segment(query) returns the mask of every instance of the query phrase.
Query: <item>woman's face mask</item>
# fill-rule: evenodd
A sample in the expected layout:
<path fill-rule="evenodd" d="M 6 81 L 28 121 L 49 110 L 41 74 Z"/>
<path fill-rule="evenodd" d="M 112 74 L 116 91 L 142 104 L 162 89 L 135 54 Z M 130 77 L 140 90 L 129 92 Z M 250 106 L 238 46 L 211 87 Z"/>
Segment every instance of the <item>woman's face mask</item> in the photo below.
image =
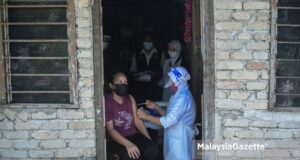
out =
<path fill-rule="evenodd" d="M 168 54 L 171 58 L 174 58 L 179 56 L 179 55 L 177 51 L 170 51 L 169 49 Z"/>
<path fill-rule="evenodd" d="M 117 95 L 122 96 L 126 95 L 128 91 L 128 85 L 126 84 L 114 84 L 115 88 L 114 90 Z"/>
<path fill-rule="evenodd" d="M 151 42 L 143 42 L 143 47 L 147 50 L 149 50 L 153 48 L 153 43 Z"/>

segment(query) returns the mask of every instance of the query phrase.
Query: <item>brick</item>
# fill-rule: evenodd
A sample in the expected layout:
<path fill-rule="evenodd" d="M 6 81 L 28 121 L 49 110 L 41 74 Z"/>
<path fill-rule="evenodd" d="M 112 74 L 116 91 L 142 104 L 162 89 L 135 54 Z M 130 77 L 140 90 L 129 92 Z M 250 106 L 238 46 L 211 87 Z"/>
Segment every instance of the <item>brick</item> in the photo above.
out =
<path fill-rule="evenodd" d="M 226 138 L 233 138 L 235 136 L 235 132 L 236 130 L 232 128 L 225 128 L 223 132 L 223 136 Z"/>
<path fill-rule="evenodd" d="M 87 119 L 91 119 L 95 118 L 95 111 L 93 110 L 86 110 L 85 112 L 85 116 Z"/>
<path fill-rule="evenodd" d="M 286 121 L 284 122 L 280 122 L 278 126 L 279 128 L 294 129 L 300 129 L 300 121 Z"/>
<path fill-rule="evenodd" d="M 216 8 L 219 9 L 231 9 L 229 10 L 234 9 L 242 9 L 242 4 L 241 2 L 233 1 L 218 1 L 220 2 L 216 3 Z"/>
<path fill-rule="evenodd" d="M 234 12 L 232 15 L 233 19 L 238 20 L 249 20 L 251 17 L 251 13 L 247 12 Z"/>
<path fill-rule="evenodd" d="M 219 30 L 241 30 L 242 28 L 242 23 L 238 22 L 221 22 L 216 24 L 216 29 Z"/>
<path fill-rule="evenodd" d="M 216 58 L 221 60 L 224 59 L 229 59 L 229 52 L 217 52 L 216 54 Z"/>
<path fill-rule="evenodd" d="M 270 7 L 270 3 L 268 2 L 244 2 L 243 5 L 243 9 L 269 9 Z"/>
<path fill-rule="evenodd" d="M 58 133 L 54 131 L 34 131 L 32 134 L 32 138 L 35 139 L 47 140 L 54 139 L 58 139 Z"/>
<path fill-rule="evenodd" d="M 216 68 L 219 69 L 228 69 L 232 70 L 239 69 L 243 69 L 244 65 L 242 62 L 236 61 L 232 62 L 234 61 L 229 61 L 225 62 L 224 61 L 217 63 L 217 64 Z"/>
<path fill-rule="evenodd" d="M 240 138 L 250 138 L 259 139 L 264 137 L 264 132 L 259 130 L 239 130 L 241 131 L 236 131 L 236 136 Z"/>
<path fill-rule="evenodd" d="M 237 150 L 236 155 L 237 157 L 252 158 L 262 158 L 263 156 L 263 152 L 260 150 Z"/>
<path fill-rule="evenodd" d="M 252 37 L 250 33 L 241 33 L 238 35 L 238 39 L 243 40 L 250 40 Z"/>
<path fill-rule="evenodd" d="M 94 129 L 95 127 L 95 122 L 93 121 L 73 121 L 75 122 L 70 122 L 69 125 L 69 129 L 73 129 L 77 130 L 84 129 Z"/>
<path fill-rule="evenodd" d="M 297 151 L 293 151 L 293 157 L 298 157 L 296 158 L 300 157 L 300 150 L 295 150 Z"/>
<path fill-rule="evenodd" d="M 217 41 L 217 43 L 216 47 L 219 49 L 229 50 L 233 49 L 231 50 L 242 49 L 244 47 L 243 44 L 243 42 L 235 40 L 231 41 Z"/>
<path fill-rule="evenodd" d="M 84 117 L 84 112 L 80 111 L 73 110 L 67 109 L 61 109 L 57 111 L 57 117 L 60 119 L 83 119 Z"/>
<path fill-rule="evenodd" d="M 12 141 L 10 140 L 5 140 L 1 139 L 0 142 L 0 149 L 7 148 L 11 148 L 12 146 Z"/>
<path fill-rule="evenodd" d="M 250 61 L 252 62 L 248 62 L 246 65 L 246 68 L 252 70 L 263 70 L 268 68 L 268 64 L 265 62 L 260 62 Z"/>
<path fill-rule="evenodd" d="M 84 69 L 89 69 L 93 68 L 93 63 L 90 63 L 94 61 L 93 60 L 92 58 L 79 58 L 78 60 L 79 64 L 79 68 Z"/>
<path fill-rule="evenodd" d="M 78 103 L 80 103 L 80 107 L 83 109 L 89 109 L 94 108 L 94 100 L 91 98 L 80 98 L 80 102 Z"/>
<path fill-rule="evenodd" d="M 96 155 L 96 149 L 94 148 L 84 148 L 82 151 L 83 157 L 95 157 Z"/>
<path fill-rule="evenodd" d="M 79 96 L 85 98 L 92 98 L 94 95 L 94 90 L 91 88 L 84 88 L 86 89 L 81 89 L 79 92 Z"/>
<path fill-rule="evenodd" d="M 13 121 L 16 119 L 16 112 L 13 111 L 8 109 L 4 109 L 3 115 L 4 114 L 7 118 L 8 120 Z"/>
<path fill-rule="evenodd" d="M 78 28 L 86 28 L 91 27 L 91 21 L 90 19 L 85 17 L 80 17 L 82 18 L 77 18 L 76 25 L 77 23 Z M 87 46 L 86 44 L 85 46 L 83 41 L 81 41 L 80 44 L 80 48 L 85 49 L 91 49 L 91 42 L 88 42 Z"/>
<path fill-rule="evenodd" d="M 77 30 L 78 36 L 78 38 L 84 38 L 82 39 L 87 38 L 92 38 L 92 34 L 91 30 L 83 29 L 79 29 Z"/>
<path fill-rule="evenodd" d="M 257 127 L 261 128 L 259 127 L 264 128 L 275 128 L 277 127 L 277 123 L 273 121 L 260 120 L 256 120 L 249 125 L 252 127 Z"/>
<path fill-rule="evenodd" d="M 42 112 L 38 112 L 36 113 L 32 113 L 32 119 L 35 120 L 45 120 L 52 119 L 56 119 L 56 113 L 52 113 Z"/>
<path fill-rule="evenodd" d="M 221 91 L 217 91 L 217 98 L 222 99 L 227 99 L 227 95 L 228 97 L 227 92 Z"/>
<path fill-rule="evenodd" d="M 256 30 L 269 30 L 270 26 L 271 25 L 265 22 L 257 22 L 255 23 L 250 23 L 247 25 L 247 29 L 258 31 Z"/>
<path fill-rule="evenodd" d="M 286 130 L 278 130 L 274 129 L 272 130 L 268 130 L 265 134 L 265 138 L 276 139 L 285 139 L 292 138 L 293 135 L 292 132 L 290 132 Z"/>
<path fill-rule="evenodd" d="M 80 77 L 83 77 L 88 78 L 88 77 L 92 78 L 94 73 L 93 74 L 93 70 L 89 69 L 79 69 L 79 73 Z M 90 97 L 86 97 L 84 98 L 88 98 Z"/>
<path fill-rule="evenodd" d="M 89 7 L 91 4 L 90 0 L 80 0 L 78 4 L 78 7 L 81 8 L 85 7 Z"/>
<path fill-rule="evenodd" d="M 253 55 L 253 59 L 260 60 L 268 60 L 269 58 L 269 54 L 266 52 L 254 52 Z"/>
<path fill-rule="evenodd" d="M 235 120 L 231 119 L 225 119 L 224 122 L 224 126 L 235 127 L 248 127 L 249 125 L 249 121 L 245 119 L 239 119 Z"/>
<path fill-rule="evenodd" d="M 44 150 L 32 150 L 30 151 L 29 152 L 29 157 L 34 158 L 44 158 L 42 159 L 47 158 L 53 158 L 54 156 L 54 151 Z"/>
<path fill-rule="evenodd" d="M 230 32 L 223 31 L 221 32 L 217 32 L 216 35 L 216 39 L 224 40 L 228 40 L 232 38 L 232 37 Z"/>
<path fill-rule="evenodd" d="M 29 130 L 39 129 L 41 125 L 42 124 L 38 121 L 34 121 L 34 120 L 32 121 L 25 122 L 17 121 L 15 124 L 15 129 L 20 129 L 24 130 L 22 129 Z"/>
<path fill-rule="evenodd" d="M 87 138 L 87 131 L 81 130 L 83 131 L 79 130 L 80 131 L 76 130 L 64 130 L 66 131 L 61 131 L 60 136 L 60 138 L 65 139 L 74 139 Z"/>
<path fill-rule="evenodd" d="M 248 90 L 262 90 L 267 88 L 268 82 L 247 82 L 246 87 Z"/>
<path fill-rule="evenodd" d="M 244 100 L 248 99 L 251 93 L 243 92 L 231 92 L 230 94 L 230 98 L 233 99 L 240 100 Z"/>
<path fill-rule="evenodd" d="M 267 80 L 271 77 L 269 77 L 269 72 L 267 71 L 263 71 L 262 70 L 261 79 L 266 80 Z"/>
<path fill-rule="evenodd" d="M 246 71 L 233 71 L 232 74 L 232 79 L 241 80 L 254 80 L 258 79 L 258 72 Z"/>
<path fill-rule="evenodd" d="M 13 150 L 3 150 L 0 152 L 1 154 L 1 158 L 17 158 L 24 159 L 28 157 L 27 152 L 28 151 Z"/>
<path fill-rule="evenodd" d="M 235 152 L 232 150 L 222 150 L 217 152 L 218 156 L 227 157 L 234 157 Z"/>
<path fill-rule="evenodd" d="M 254 35 L 254 39 L 258 41 L 266 41 L 270 40 L 270 34 L 268 33 L 257 33 Z"/>
<path fill-rule="evenodd" d="M 256 18 L 257 21 L 270 21 L 270 16 L 271 18 L 270 13 L 271 12 L 262 10 L 258 12 Z"/>
<path fill-rule="evenodd" d="M 217 10 L 215 14 L 216 15 L 215 18 L 216 20 L 223 21 L 227 21 L 231 19 L 231 11 L 229 10 L 230 11 L 226 10 Z"/>
<path fill-rule="evenodd" d="M 217 71 L 216 74 L 216 79 L 230 79 L 231 75 L 231 72 L 229 71 Z"/>
<path fill-rule="evenodd" d="M 13 130 L 13 122 L 12 122 L 2 121 L 4 122 L 0 122 L 0 125 L 1 131 L 4 130 Z"/>
<path fill-rule="evenodd" d="M 49 121 L 43 121 L 43 123 L 42 123 L 40 128 L 46 130 L 63 130 L 67 129 L 67 121 L 59 120 L 53 120 Z"/>
<path fill-rule="evenodd" d="M 251 102 L 246 102 L 246 109 L 267 109 L 268 107 L 268 101 L 249 101 Z"/>
<path fill-rule="evenodd" d="M 251 43 L 247 43 L 246 47 L 247 49 L 260 50 L 264 50 L 269 49 L 269 43 L 263 42 L 249 42 Z"/>
<path fill-rule="evenodd" d="M 95 147 L 95 140 L 93 139 L 89 140 L 71 140 L 69 143 L 69 147 L 74 148 L 90 148 Z"/>
<path fill-rule="evenodd" d="M 232 100 L 216 100 L 216 107 L 220 109 L 231 109 L 229 110 L 238 109 L 242 109 L 244 107 L 242 103 L 240 101 Z"/>
<path fill-rule="evenodd" d="M 25 121 L 26 121 L 30 118 L 30 114 L 29 114 L 26 112 L 20 112 L 22 113 L 18 113 L 17 116 L 20 120 Z"/>
<path fill-rule="evenodd" d="M 289 154 L 288 150 L 284 150 L 280 149 L 281 150 L 277 149 L 268 149 L 264 150 L 264 155 L 265 157 L 278 158 L 289 158 L 290 156 L 290 152 Z"/>
<path fill-rule="evenodd" d="M 93 57 L 93 53 L 92 50 L 88 50 L 82 49 L 78 51 L 77 56 L 79 58 L 92 58 Z"/>
<path fill-rule="evenodd" d="M 260 100 L 267 100 L 268 98 L 268 93 L 266 92 L 257 92 L 257 99 Z"/>
<path fill-rule="evenodd" d="M 241 82 L 230 82 L 224 81 L 222 82 L 217 82 L 217 88 L 220 89 L 242 89 L 242 87 L 243 83 Z"/>
<path fill-rule="evenodd" d="M 246 52 L 236 51 L 238 52 L 234 52 L 231 56 L 232 60 L 233 59 L 243 60 L 252 59 L 252 54 L 250 52 Z"/>
<path fill-rule="evenodd" d="M 79 157 L 83 154 L 82 153 L 79 149 L 73 148 L 67 148 L 65 149 L 58 149 L 57 152 L 56 157 L 59 158 L 74 158 Z"/>
<path fill-rule="evenodd" d="M 66 142 L 61 140 L 44 140 L 46 141 L 41 141 L 40 146 L 42 148 L 54 148 L 52 149 L 57 148 L 65 148 L 66 146 Z"/>
<path fill-rule="evenodd" d="M 13 142 L 15 148 L 18 149 L 34 149 L 38 147 L 39 141 L 33 140 L 18 140 Z"/>
<path fill-rule="evenodd" d="M 79 82 L 79 86 L 80 88 L 85 87 L 93 87 L 94 83 L 94 79 L 88 78 L 80 78 Z"/>
<path fill-rule="evenodd" d="M 29 132 L 27 131 L 11 131 L 7 132 L 3 132 L 5 138 L 8 139 L 28 139 L 29 137 Z"/>
<path fill-rule="evenodd" d="M 298 140 L 288 140 L 282 139 L 284 140 L 276 140 L 276 145 L 278 148 L 289 149 L 300 148 L 300 141 Z"/>
<path fill-rule="evenodd" d="M 92 40 L 90 39 L 84 38 L 86 39 L 77 39 L 77 44 L 78 48 L 82 48 L 87 49 L 92 48 Z"/>

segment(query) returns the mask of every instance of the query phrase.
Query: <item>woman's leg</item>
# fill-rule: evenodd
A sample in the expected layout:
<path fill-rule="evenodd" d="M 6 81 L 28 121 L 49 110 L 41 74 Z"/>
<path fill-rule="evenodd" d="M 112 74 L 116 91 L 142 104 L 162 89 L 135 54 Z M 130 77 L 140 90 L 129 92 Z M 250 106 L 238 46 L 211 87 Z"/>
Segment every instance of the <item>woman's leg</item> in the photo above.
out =
<path fill-rule="evenodd" d="M 140 159 L 145 160 L 155 160 L 157 158 L 159 151 L 159 149 L 157 145 L 147 138 L 141 134 L 137 134 L 127 137 L 128 139 L 129 140 L 136 145 L 139 149 L 142 155 Z"/>

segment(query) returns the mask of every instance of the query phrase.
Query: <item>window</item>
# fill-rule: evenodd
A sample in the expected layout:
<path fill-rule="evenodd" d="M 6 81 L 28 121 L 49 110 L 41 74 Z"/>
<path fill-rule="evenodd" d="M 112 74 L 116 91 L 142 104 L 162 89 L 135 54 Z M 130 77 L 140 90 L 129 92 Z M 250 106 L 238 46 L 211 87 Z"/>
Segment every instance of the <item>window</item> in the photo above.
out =
<path fill-rule="evenodd" d="M 272 22 L 273 24 L 272 33 L 274 40 L 272 43 L 271 77 L 270 96 L 271 99 L 270 104 L 270 108 L 281 108 L 285 109 L 290 108 L 300 108 L 300 15 L 300 0 L 273 0 L 274 7 L 272 13 Z"/>
<path fill-rule="evenodd" d="M 0 38 L 1 42 L 0 49 L 2 53 L 0 60 L 0 75 L 1 103 L 44 103 L 67 104 L 76 102 L 76 52 L 75 35 L 74 4 L 73 0 L 3 0 L 1 3 L 1 25 Z"/>

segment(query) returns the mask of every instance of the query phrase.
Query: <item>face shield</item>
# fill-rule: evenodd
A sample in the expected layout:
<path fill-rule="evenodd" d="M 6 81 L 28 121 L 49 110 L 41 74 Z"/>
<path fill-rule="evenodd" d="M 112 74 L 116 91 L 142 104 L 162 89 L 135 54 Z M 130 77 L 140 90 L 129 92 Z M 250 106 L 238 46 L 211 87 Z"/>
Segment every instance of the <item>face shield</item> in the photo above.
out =
<path fill-rule="evenodd" d="M 177 69 L 173 68 L 172 67 L 168 73 L 168 76 L 166 77 L 164 81 L 165 83 L 163 87 L 166 88 L 170 87 L 173 83 L 177 86 L 178 86 L 180 78 L 182 77 L 182 75 Z"/>

